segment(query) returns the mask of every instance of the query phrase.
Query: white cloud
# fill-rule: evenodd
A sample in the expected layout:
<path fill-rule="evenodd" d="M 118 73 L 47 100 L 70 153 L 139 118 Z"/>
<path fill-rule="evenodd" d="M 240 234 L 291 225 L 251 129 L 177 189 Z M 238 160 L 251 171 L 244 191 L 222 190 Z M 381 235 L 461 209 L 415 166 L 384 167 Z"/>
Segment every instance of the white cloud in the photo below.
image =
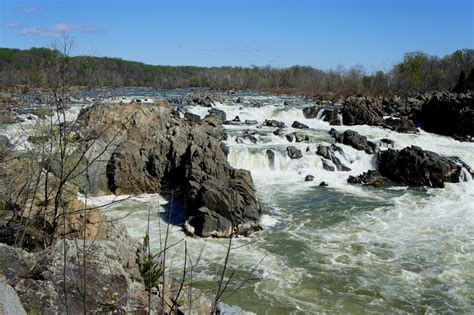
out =
<path fill-rule="evenodd" d="M 38 27 L 25 27 L 20 30 L 19 34 L 23 36 L 34 35 L 39 36 L 58 37 L 62 35 L 60 34 L 67 33 L 96 33 L 100 31 L 94 26 L 88 26 L 74 25 L 63 23 L 59 23 L 46 28 Z"/>

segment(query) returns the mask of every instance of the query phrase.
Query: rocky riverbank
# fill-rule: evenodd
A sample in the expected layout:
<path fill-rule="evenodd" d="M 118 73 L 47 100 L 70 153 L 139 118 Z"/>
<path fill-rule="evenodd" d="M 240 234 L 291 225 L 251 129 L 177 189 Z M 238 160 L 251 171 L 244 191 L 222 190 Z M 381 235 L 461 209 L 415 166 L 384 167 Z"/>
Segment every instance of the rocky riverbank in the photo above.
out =
<path fill-rule="evenodd" d="M 317 100 L 317 105 L 305 108 L 303 112 L 306 118 L 315 118 L 319 115 L 332 125 L 364 125 L 377 126 L 404 133 L 417 133 L 417 126 L 427 131 L 450 136 L 463 141 L 472 141 L 474 133 L 474 95 L 472 91 L 467 91 L 463 93 L 452 93 L 446 91 L 442 92 L 433 92 L 420 94 L 414 97 L 401 97 L 397 96 L 387 97 L 372 97 L 356 96 L 343 99 L 325 100 Z"/>
<path fill-rule="evenodd" d="M 189 235 L 224 237 L 233 234 L 244 235 L 260 229 L 259 222 L 261 211 L 256 198 L 251 176 L 248 171 L 231 167 L 227 161 L 225 149 L 220 143 L 225 137 L 218 114 L 212 112 L 203 119 L 178 110 L 173 110 L 168 106 L 151 106 L 134 103 L 117 105 L 100 105 L 88 108 L 81 112 L 73 129 L 77 130 L 76 137 L 81 148 L 77 153 L 84 154 L 90 163 L 89 174 L 94 174 L 93 179 L 86 184 L 87 179 L 84 175 L 79 178 L 79 185 L 88 189 L 91 195 L 112 194 L 162 193 L 172 195 L 183 202 L 186 220 L 185 229 Z M 100 160 L 94 159 L 100 152 Z"/>

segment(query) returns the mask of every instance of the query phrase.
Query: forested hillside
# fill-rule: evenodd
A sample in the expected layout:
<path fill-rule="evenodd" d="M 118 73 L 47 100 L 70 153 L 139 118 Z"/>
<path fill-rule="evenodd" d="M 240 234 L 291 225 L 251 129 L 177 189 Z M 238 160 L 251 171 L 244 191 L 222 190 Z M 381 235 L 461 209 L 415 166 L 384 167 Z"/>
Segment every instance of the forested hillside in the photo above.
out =
<path fill-rule="evenodd" d="M 355 66 L 347 69 L 340 65 L 337 69 L 325 71 L 306 66 L 295 66 L 287 68 L 257 67 L 215 67 L 173 66 L 157 66 L 116 58 L 80 56 L 70 58 L 74 70 L 75 84 L 82 85 L 93 75 L 95 84 L 99 86 L 144 86 L 165 88 L 204 87 L 223 89 L 255 90 L 319 95 L 331 93 L 344 95 L 363 94 L 388 94 L 400 92 L 410 94 L 432 90 L 445 90 L 454 88 L 462 70 L 468 75 L 474 66 L 474 49 L 462 49 L 443 57 L 431 56 L 421 52 L 406 53 L 401 62 L 393 66 L 390 71 L 369 73 L 361 66 Z M 60 53 L 46 48 L 33 48 L 26 50 L 0 48 L 0 86 L 22 85 L 39 86 L 42 80 L 42 71 L 50 59 Z"/>

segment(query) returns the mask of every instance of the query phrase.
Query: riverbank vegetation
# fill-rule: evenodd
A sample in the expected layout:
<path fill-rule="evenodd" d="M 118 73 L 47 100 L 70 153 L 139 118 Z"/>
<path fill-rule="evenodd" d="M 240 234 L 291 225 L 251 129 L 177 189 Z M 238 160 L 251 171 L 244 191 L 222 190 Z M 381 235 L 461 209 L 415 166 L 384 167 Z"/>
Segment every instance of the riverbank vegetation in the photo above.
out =
<path fill-rule="evenodd" d="M 241 90 L 251 90 L 295 94 L 300 93 L 308 95 L 341 95 L 345 96 L 357 94 L 372 95 L 389 95 L 394 93 L 413 94 L 434 90 L 449 90 L 455 86 L 461 72 L 464 71 L 466 78 L 474 77 L 474 74 L 469 74 L 474 65 L 474 49 L 461 49 L 442 57 L 435 56 L 420 52 L 406 53 L 402 61 L 385 71 L 367 72 L 361 64 L 348 68 L 341 65 L 331 70 L 325 70 L 299 65 L 287 68 L 261 67 L 206 67 L 184 66 L 156 66 L 138 62 L 106 57 L 77 56 L 70 59 L 73 73 L 73 84 L 80 86 L 92 83 L 97 86 L 173 88 L 202 87 L 224 90 L 234 89 Z M 4 87 L 16 85 L 41 86 L 41 73 L 50 59 L 61 52 L 45 48 L 33 48 L 26 50 L 0 48 L 0 86 Z M 93 71 L 94 75 L 93 83 L 90 76 Z"/>

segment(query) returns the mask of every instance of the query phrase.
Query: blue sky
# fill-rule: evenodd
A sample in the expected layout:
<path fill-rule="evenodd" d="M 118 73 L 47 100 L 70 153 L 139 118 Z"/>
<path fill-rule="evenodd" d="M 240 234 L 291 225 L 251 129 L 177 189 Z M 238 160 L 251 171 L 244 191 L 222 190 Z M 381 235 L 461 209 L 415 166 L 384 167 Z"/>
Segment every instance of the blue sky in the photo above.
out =
<path fill-rule="evenodd" d="M 213 66 L 228 65 L 234 66 L 267 65 L 282 67 L 298 64 L 330 69 L 342 64 L 348 67 L 361 63 L 368 71 L 389 69 L 394 63 L 403 59 L 403 53 L 420 50 L 427 53 L 441 56 L 461 48 L 474 48 L 474 0 L 315 0 L 311 1 L 295 0 L 170 0 L 166 1 L 154 0 L 44 0 L 40 1 L 0 0 L 0 46 L 14 48 L 49 47 L 61 32 L 68 32 L 76 41 L 75 54 L 92 54 L 98 56 L 110 56 L 152 64 Z"/>

